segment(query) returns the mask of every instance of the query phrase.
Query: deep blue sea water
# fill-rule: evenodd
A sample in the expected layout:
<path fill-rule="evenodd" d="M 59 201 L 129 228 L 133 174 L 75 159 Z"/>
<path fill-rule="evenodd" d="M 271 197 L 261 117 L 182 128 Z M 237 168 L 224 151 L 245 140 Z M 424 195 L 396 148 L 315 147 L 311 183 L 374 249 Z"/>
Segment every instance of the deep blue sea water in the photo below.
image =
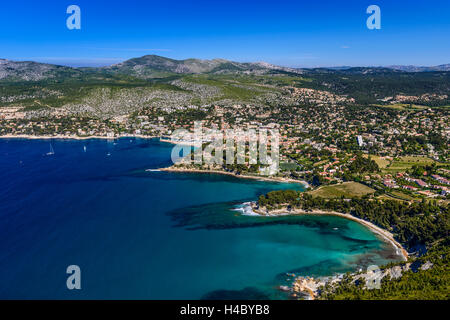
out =
<path fill-rule="evenodd" d="M 189 299 L 212 298 L 263 298 L 282 299 L 287 297 L 276 287 L 289 283 L 286 273 L 320 276 L 349 271 L 372 264 L 382 264 L 397 258 L 390 246 L 382 242 L 366 228 L 352 221 L 330 216 L 310 217 L 263 217 L 243 216 L 240 212 L 231 210 L 244 201 L 255 200 L 258 196 L 271 190 L 291 188 L 301 190 L 301 185 L 263 182 L 209 174 L 150 172 L 145 170 L 169 166 L 172 145 L 156 140 L 130 139 L 89 141 L 0 139 L 0 299 Z M 81 269 L 81 290 L 68 290 L 66 286 L 66 267 L 77 264 Z M 52 143 L 55 155 L 47 155 Z"/>

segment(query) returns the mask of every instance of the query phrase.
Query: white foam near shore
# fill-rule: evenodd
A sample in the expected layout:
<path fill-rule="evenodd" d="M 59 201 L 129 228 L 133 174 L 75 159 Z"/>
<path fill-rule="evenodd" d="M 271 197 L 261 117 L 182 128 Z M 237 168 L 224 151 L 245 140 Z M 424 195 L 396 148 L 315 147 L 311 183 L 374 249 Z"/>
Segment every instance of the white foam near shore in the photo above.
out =
<path fill-rule="evenodd" d="M 236 208 L 231 210 L 236 211 L 242 212 L 242 215 L 251 216 L 260 216 L 259 214 L 253 211 L 251 204 L 251 202 L 245 202 Z"/>
<path fill-rule="evenodd" d="M 273 217 L 280 216 L 290 215 L 290 213 L 286 213 L 270 214 L 271 213 L 265 214 L 261 214 L 257 212 L 254 211 L 252 205 L 254 204 L 251 202 L 246 202 L 231 210 L 236 211 L 242 212 L 242 215 L 251 216 L 269 217 Z"/>

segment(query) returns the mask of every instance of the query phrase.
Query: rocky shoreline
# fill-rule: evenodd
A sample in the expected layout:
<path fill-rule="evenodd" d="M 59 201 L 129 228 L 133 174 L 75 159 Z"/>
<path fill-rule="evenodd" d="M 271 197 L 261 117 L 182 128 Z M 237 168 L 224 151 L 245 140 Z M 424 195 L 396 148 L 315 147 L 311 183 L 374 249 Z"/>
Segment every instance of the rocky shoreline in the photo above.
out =
<path fill-rule="evenodd" d="M 293 281 L 291 286 L 279 286 L 280 291 L 290 292 L 292 298 L 302 298 L 308 300 L 314 300 L 320 296 L 322 288 L 326 286 L 331 287 L 339 286 L 339 284 L 344 278 L 345 274 L 339 274 L 332 276 L 315 278 L 307 276 L 297 276 L 294 274 L 285 274 L 289 277 L 293 277 Z M 366 289 L 369 283 L 375 284 L 376 282 L 380 282 L 383 278 L 388 277 L 391 279 L 397 279 L 401 277 L 403 273 L 409 271 L 411 268 L 412 263 L 408 262 L 403 265 L 398 265 L 381 270 L 382 269 L 374 270 L 368 270 L 364 272 L 357 272 L 350 274 L 351 282 L 361 281 L 365 284 Z M 433 263 L 427 262 L 420 267 L 421 270 L 426 270 L 432 267 Z"/>

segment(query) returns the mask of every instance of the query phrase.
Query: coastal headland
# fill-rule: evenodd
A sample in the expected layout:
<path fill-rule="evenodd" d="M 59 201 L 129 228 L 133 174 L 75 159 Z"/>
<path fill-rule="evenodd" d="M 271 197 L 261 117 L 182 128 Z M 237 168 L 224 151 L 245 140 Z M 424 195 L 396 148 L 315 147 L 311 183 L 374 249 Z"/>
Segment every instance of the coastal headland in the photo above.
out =
<path fill-rule="evenodd" d="M 357 222 L 367 227 L 386 242 L 390 243 L 394 247 L 398 249 L 405 261 L 408 259 L 408 254 L 401 244 L 395 240 L 393 235 L 388 231 L 381 228 L 370 222 L 353 216 L 349 214 L 346 214 L 333 211 L 315 210 L 307 211 L 299 209 L 289 209 L 285 208 L 267 211 L 257 207 L 256 203 L 252 203 L 252 208 L 253 212 L 263 215 L 297 215 L 301 214 L 310 215 L 330 215 L 337 216 Z M 266 177 L 247 175 L 239 175 L 232 172 L 216 170 L 191 169 L 182 167 L 178 168 L 173 166 L 171 167 L 158 169 L 161 171 L 172 172 L 199 173 L 220 174 L 246 179 L 252 179 L 262 181 L 267 181 L 285 183 L 298 183 L 303 184 L 306 188 L 310 185 L 305 181 L 298 180 L 280 177 Z"/>
<path fill-rule="evenodd" d="M 248 179 L 263 181 L 277 182 L 284 183 L 296 183 L 304 185 L 306 189 L 310 186 L 306 181 L 293 179 L 282 177 L 274 177 L 258 176 L 242 174 L 237 174 L 233 172 L 229 172 L 225 171 L 217 170 L 196 169 L 180 167 L 170 166 L 172 167 L 160 168 L 159 171 L 174 172 L 196 173 L 213 174 L 218 174 L 232 176 L 237 178 Z"/>

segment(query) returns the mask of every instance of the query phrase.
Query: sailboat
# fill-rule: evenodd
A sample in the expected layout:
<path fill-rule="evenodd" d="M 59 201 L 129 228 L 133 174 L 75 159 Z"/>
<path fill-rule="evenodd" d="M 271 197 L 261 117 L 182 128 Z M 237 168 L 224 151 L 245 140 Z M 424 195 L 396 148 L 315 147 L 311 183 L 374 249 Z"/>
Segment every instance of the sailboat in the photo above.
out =
<path fill-rule="evenodd" d="M 50 152 L 49 152 L 45 155 L 50 155 L 48 156 L 53 155 L 55 154 L 52 144 L 50 142 Z"/>

